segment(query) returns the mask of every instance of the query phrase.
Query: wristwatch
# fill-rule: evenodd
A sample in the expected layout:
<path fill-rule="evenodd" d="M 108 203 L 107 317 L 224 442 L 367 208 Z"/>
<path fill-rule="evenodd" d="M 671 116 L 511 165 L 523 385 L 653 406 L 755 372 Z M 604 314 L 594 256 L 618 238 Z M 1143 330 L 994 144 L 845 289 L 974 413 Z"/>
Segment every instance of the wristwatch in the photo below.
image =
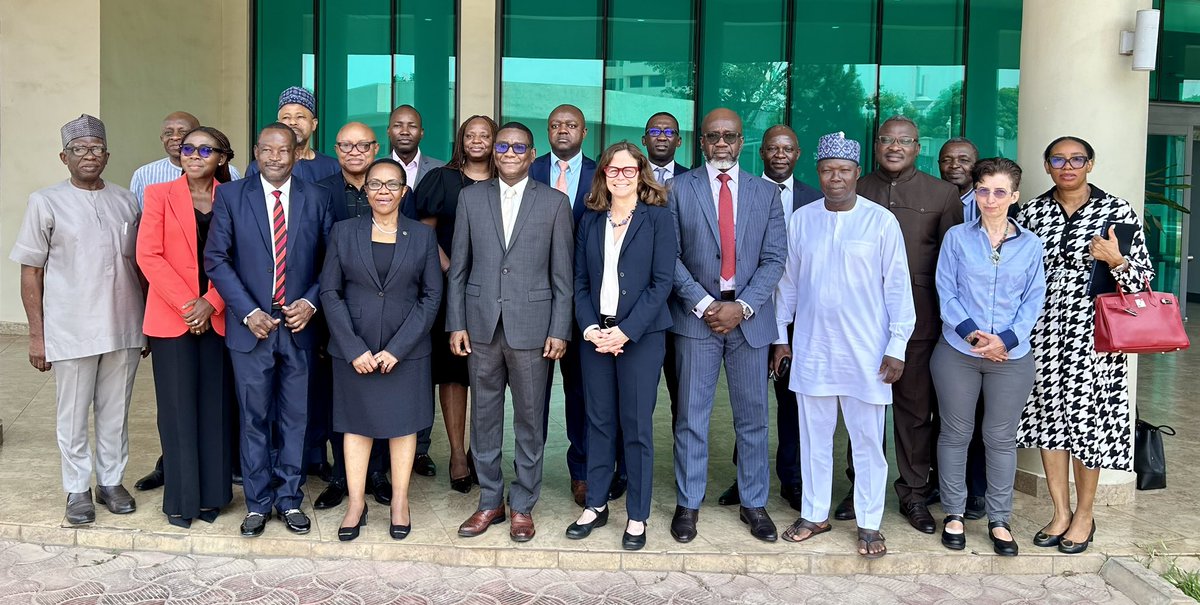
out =
<path fill-rule="evenodd" d="M 747 320 L 751 318 L 753 314 L 752 308 L 746 303 L 739 300 L 735 302 L 738 302 L 741 306 L 742 310 L 743 320 Z"/>

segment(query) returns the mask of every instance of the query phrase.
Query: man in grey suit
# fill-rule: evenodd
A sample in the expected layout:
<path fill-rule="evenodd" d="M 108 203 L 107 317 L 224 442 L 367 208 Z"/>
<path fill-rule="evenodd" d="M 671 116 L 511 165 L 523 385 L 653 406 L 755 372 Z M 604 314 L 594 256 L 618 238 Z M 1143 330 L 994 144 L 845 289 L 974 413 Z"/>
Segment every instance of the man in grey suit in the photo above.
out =
<path fill-rule="evenodd" d="M 532 132 L 518 121 L 505 124 L 496 135 L 493 155 L 499 177 L 464 188 L 458 202 L 449 273 L 446 328 L 453 353 L 468 357 L 471 386 L 471 445 L 480 487 L 480 503 L 477 511 L 459 526 L 459 536 L 472 537 L 505 520 L 504 489 L 501 461 L 506 385 L 512 390 L 516 477 L 508 493 L 512 513 L 509 537 L 518 542 L 530 541 L 535 532 L 531 513 L 541 489 L 544 440 L 545 393 L 552 361 L 562 358 L 573 327 L 573 258 L 572 211 L 566 195 L 529 177 L 529 167 L 535 155 Z"/>
<path fill-rule="evenodd" d="M 702 122 L 701 139 L 706 165 L 674 178 L 669 193 L 669 204 L 678 226 L 680 255 L 676 269 L 674 295 L 670 301 L 676 349 L 675 363 L 679 379 L 679 401 L 674 450 L 678 503 L 670 529 L 677 542 L 690 542 L 695 536 L 700 503 L 704 500 L 707 481 L 709 421 L 721 364 L 725 366 L 739 458 L 737 477 L 742 503 L 739 513 L 755 538 L 775 542 L 778 531 L 765 509 L 769 489 L 768 416 L 767 383 L 769 346 L 777 337 L 772 296 L 784 270 L 787 242 L 779 188 L 738 168 L 738 156 L 743 145 L 742 122 L 737 113 L 721 107 L 708 113 Z"/>

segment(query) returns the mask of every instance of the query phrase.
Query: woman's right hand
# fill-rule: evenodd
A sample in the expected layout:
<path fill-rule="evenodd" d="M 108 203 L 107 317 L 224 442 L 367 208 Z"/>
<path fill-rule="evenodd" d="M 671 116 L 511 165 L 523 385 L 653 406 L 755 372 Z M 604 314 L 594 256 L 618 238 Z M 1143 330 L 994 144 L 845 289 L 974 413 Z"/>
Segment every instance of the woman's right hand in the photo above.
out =
<path fill-rule="evenodd" d="M 973 348 L 972 352 L 992 361 L 997 362 L 1002 362 L 1008 360 L 1008 353 L 1007 348 L 1002 339 L 997 335 L 987 333 L 980 330 L 974 333 L 977 339 Z"/>
<path fill-rule="evenodd" d="M 192 329 L 202 326 L 210 320 L 211 316 L 215 313 L 215 308 L 204 297 L 199 297 L 190 301 L 183 306 L 183 312 L 182 317 L 190 328 Z"/>
<path fill-rule="evenodd" d="M 362 354 L 351 362 L 357 373 L 362 374 L 366 374 L 374 372 L 378 367 L 378 361 L 374 355 L 369 351 Z"/>

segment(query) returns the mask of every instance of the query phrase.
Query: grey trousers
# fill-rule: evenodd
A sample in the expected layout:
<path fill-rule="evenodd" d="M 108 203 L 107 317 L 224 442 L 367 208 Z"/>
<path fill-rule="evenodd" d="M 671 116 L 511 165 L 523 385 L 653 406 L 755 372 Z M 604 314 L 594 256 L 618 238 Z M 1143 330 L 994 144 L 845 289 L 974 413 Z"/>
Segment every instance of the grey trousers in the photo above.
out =
<path fill-rule="evenodd" d="M 1035 363 L 1033 354 L 998 363 L 959 352 L 943 339 L 937 345 L 932 357 L 931 369 L 939 403 L 941 426 L 937 447 L 942 505 L 947 514 L 964 514 L 967 495 L 966 478 L 967 451 L 974 430 L 975 410 L 982 389 L 984 404 L 983 424 L 981 430 L 985 452 L 987 487 L 985 497 L 987 514 L 990 521 L 1008 522 L 1011 516 L 1017 455 L 1016 436 L 1022 412 L 1033 386 Z"/>
<path fill-rule="evenodd" d="M 128 458 L 128 413 L 133 384 L 140 358 L 140 349 L 130 348 L 82 358 L 54 361 L 57 405 L 57 439 L 62 457 L 63 489 L 69 493 L 85 492 L 90 488 L 93 463 L 88 439 L 89 409 L 94 413 L 95 432 L 95 463 L 98 486 L 112 486 L 121 485 Z"/>

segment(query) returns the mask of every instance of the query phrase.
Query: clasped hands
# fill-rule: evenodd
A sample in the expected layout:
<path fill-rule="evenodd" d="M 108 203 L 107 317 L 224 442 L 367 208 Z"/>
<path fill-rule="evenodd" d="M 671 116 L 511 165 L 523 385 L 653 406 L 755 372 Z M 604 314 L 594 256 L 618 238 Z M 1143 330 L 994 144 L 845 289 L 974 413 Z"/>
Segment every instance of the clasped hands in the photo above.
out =
<path fill-rule="evenodd" d="M 196 335 L 200 335 L 206 332 L 211 326 L 211 317 L 215 312 L 215 308 L 204 297 L 199 297 L 184 304 L 181 310 L 181 316 L 187 325 L 190 333 Z"/>
<path fill-rule="evenodd" d="M 727 334 L 737 327 L 744 320 L 742 304 L 735 301 L 713 301 L 706 309 L 703 314 L 704 321 L 713 332 L 719 334 Z"/>
<path fill-rule="evenodd" d="M 972 343 L 973 347 L 971 351 L 976 354 L 995 362 L 1005 362 L 1008 358 L 1008 352 L 1007 347 L 999 336 L 977 330 L 968 336 L 967 341 Z"/>
<path fill-rule="evenodd" d="M 596 352 L 600 354 L 610 354 L 617 356 L 623 353 L 623 345 L 630 340 L 617 325 L 610 328 L 593 328 L 583 337 L 590 342 L 596 347 Z"/>
<path fill-rule="evenodd" d="M 351 362 L 353 367 L 358 374 L 367 374 L 378 370 L 385 374 L 389 373 L 395 367 L 398 362 L 397 358 L 385 349 L 374 354 L 369 351 L 365 352 Z"/>
<path fill-rule="evenodd" d="M 315 309 L 305 300 L 300 299 L 282 307 L 283 319 L 273 318 L 268 314 L 260 309 L 256 310 L 247 320 L 247 326 L 256 337 L 261 340 L 266 339 L 274 329 L 278 327 L 281 322 L 294 333 L 302 332 L 315 313 Z"/>

